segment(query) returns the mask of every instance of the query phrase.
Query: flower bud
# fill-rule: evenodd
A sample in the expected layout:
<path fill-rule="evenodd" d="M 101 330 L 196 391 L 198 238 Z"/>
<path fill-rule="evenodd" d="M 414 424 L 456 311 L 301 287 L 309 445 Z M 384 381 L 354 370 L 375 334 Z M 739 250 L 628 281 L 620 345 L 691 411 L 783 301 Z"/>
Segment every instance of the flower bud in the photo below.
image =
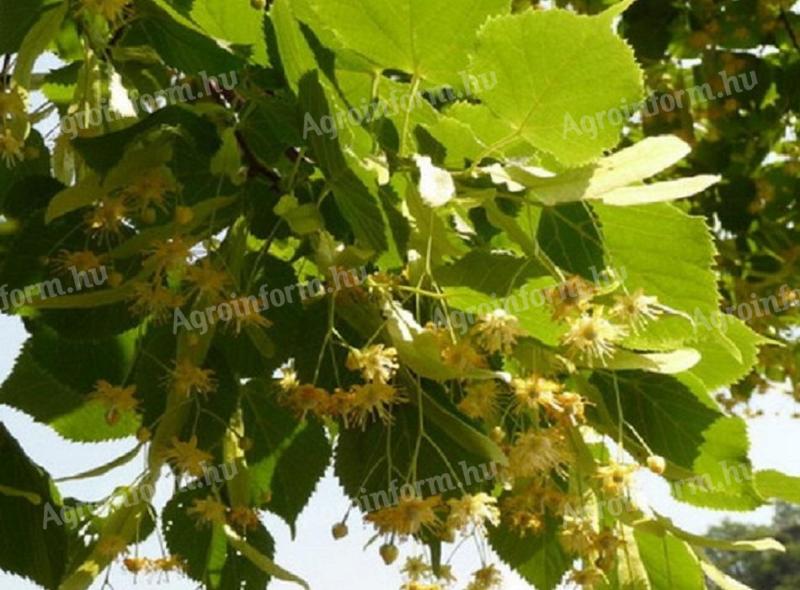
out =
<path fill-rule="evenodd" d="M 666 467 L 666 462 L 664 458 L 660 456 L 653 455 L 647 458 L 647 465 L 651 472 L 658 475 L 662 475 L 665 471 Z"/>
<path fill-rule="evenodd" d="M 389 543 L 381 546 L 379 551 L 381 556 L 383 560 L 386 565 L 390 565 L 396 561 L 399 555 L 399 551 L 397 547 L 393 544 Z"/>

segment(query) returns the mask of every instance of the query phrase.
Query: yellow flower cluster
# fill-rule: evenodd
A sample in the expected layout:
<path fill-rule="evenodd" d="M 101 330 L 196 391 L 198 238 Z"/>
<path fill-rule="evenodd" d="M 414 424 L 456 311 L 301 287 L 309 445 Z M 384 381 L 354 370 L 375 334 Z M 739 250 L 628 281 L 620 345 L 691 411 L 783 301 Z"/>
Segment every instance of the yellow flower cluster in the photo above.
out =
<path fill-rule="evenodd" d="M 216 389 L 216 382 L 210 369 L 203 369 L 194 365 L 191 361 L 184 359 L 176 362 L 174 368 L 169 375 L 169 383 L 173 391 L 178 395 L 184 397 L 188 397 L 192 395 L 206 395 L 212 392 Z"/>
<path fill-rule="evenodd" d="M 27 108 L 27 95 L 24 89 L 15 85 L 8 88 L 0 88 L 0 159 L 8 169 L 25 159 L 25 140 L 29 127 Z"/>
<path fill-rule="evenodd" d="M 639 332 L 650 322 L 658 318 L 667 308 L 660 304 L 656 297 L 645 295 L 642 289 L 629 293 L 617 294 L 610 298 L 610 292 L 620 288 L 618 283 L 604 290 L 580 277 L 574 277 L 548 292 L 548 297 L 552 304 L 554 319 L 567 321 L 567 330 L 561 340 L 571 358 L 583 361 L 591 366 L 598 362 L 603 365 L 614 355 L 618 346 L 629 334 Z"/>
<path fill-rule="evenodd" d="M 346 367 L 352 371 L 358 371 L 367 382 L 354 385 L 347 389 L 337 389 L 332 393 L 311 384 L 301 384 L 293 368 L 283 368 L 279 382 L 282 392 L 281 401 L 303 419 L 309 413 L 321 418 L 341 418 L 347 427 L 352 424 L 363 428 L 370 420 L 379 420 L 388 424 L 392 419 L 391 410 L 395 405 L 407 402 L 402 392 L 389 382 L 393 378 L 398 367 L 396 350 L 379 344 L 366 347 L 361 350 L 351 350 L 346 361 Z"/>
<path fill-rule="evenodd" d="M 89 399 L 100 403 L 106 407 L 106 420 L 109 425 L 113 425 L 117 423 L 121 413 L 129 412 L 135 410 L 138 405 L 138 401 L 135 396 L 137 389 L 135 385 L 125 387 L 119 386 L 115 386 L 104 380 L 99 380 L 96 384 L 94 389 L 89 395 Z"/>
<path fill-rule="evenodd" d="M 177 470 L 183 473 L 187 473 L 195 477 L 199 477 L 203 475 L 205 466 L 213 459 L 212 455 L 201 449 L 197 448 L 198 442 L 197 437 L 193 435 L 190 440 L 186 442 L 173 438 L 171 447 L 166 450 L 164 454 L 165 459 L 171 462 Z"/>
<path fill-rule="evenodd" d="M 181 572 L 185 570 L 185 562 L 180 556 L 172 555 L 167 557 L 151 559 L 151 558 L 138 557 L 124 558 L 123 565 L 127 571 L 133 574 L 148 573 Z"/>

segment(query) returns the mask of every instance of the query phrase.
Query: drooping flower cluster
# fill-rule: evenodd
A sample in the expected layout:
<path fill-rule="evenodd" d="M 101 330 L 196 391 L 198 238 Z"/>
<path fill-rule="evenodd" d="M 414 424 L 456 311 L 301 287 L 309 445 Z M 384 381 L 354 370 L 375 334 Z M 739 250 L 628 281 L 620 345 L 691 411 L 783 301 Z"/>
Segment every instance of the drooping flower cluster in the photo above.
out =
<path fill-rule="evenodd" d="M 282 398 L 283 403 L 294 410 L 301 418 L 310 413 L 319 417 L 341 418 L 346 426 L 353 425 L 364 428 L 371 420 L 378 420 L 388 424 L 392 419 L 391 411 L 393 407 L 406 401 L 405 395 L 391 382 L 398 367 L 396 349 L 379 344 L 369 346 L 360 350 L 352 349 L 347 358 L 346 365 L 349 370 L 360 372 L 366 383 L 356 384 L 347 389 L 338 388 L 332 393 L 310 384 L 301 384 L 293 368 L 283 368 L 279 382 L 283 393 Z"/>
<path fill-rule="evenodd" d="M 667 308 L 660 304 L 657 297 L 645 295 L 641 288 L 632 293 L 612 294 L 621 287 L 617 282 L 605 288 L 591 283 L 580 277 L 570 279 L 560 286 L 550 290 L 548 296 L 553 306 L 553 319 L 566 321 L 567 329 L 561 339 L 569 357 L 593 367 L 595 364 L 606 365 L 619 346 L 629 335 L 638 333 L 652 321 L 658 319 Z"/>

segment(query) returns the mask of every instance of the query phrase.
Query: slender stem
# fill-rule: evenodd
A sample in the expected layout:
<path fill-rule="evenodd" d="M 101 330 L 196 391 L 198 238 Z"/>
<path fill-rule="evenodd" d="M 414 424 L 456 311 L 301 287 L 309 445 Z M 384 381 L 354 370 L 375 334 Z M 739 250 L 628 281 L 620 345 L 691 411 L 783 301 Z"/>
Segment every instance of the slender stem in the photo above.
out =
<path fill-rule="evenodd" d="M 412 77 L 409 103 L 405 107 L 400 141 L 399 152 L 400 156 L 405 156 L 406 143 L 410 122 L 410 116 L 413 102 L 415 101 L 421 80 L 418 74 L 414 73 Z"/>

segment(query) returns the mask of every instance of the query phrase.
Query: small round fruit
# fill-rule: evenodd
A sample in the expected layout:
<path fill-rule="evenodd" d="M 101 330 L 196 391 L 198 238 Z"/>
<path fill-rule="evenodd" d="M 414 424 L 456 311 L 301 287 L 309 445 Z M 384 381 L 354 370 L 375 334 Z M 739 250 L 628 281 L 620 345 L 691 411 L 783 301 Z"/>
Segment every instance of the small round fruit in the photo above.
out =
<path fill-rule="evenodd" d="M 151 438 L 152 434 L 148 428 L 144 427 L 140 427 L 137 432 L 136 435 L 137 440 L 142 443 L 148 442 Z"/>
<path fill-rule="evenodd" d="M 396 561 L 399 555 L 399 549 L 393 544 L 389 543 L 381 546 L 379 550 L 381 556 L 383 560 L 386 565 L 390 565 Z"/>
<path fill-rule="evenodd" d="M 266 7 L 266 0 L 251 0 L 250 4 L 253 9 L 260 10 L 264 10 Z"/>
<path fill-rule="evenodd" d="M 332 534 L 334 539 L 338 540 L 343 538 L 347 536 L 349 532 L 347 525 L 343 522 L 335 524 L 332 528 Z"/>
<path fill-rule="evenodd" d="M 666 462 L 664 458 L 660 456 L 653 455 L 647 458 L 647 465 L 651 472 L 658 475 L 662 475 L 665 471 L 666 467 Z"/>
<path fill-rule="evenodd" d="M 190 223 L 194 218 L 194 213 L 191 208 L 183 206 L 178 206 L 175 210 L 175 222 L 180 225 L 186 225 Z"/>

